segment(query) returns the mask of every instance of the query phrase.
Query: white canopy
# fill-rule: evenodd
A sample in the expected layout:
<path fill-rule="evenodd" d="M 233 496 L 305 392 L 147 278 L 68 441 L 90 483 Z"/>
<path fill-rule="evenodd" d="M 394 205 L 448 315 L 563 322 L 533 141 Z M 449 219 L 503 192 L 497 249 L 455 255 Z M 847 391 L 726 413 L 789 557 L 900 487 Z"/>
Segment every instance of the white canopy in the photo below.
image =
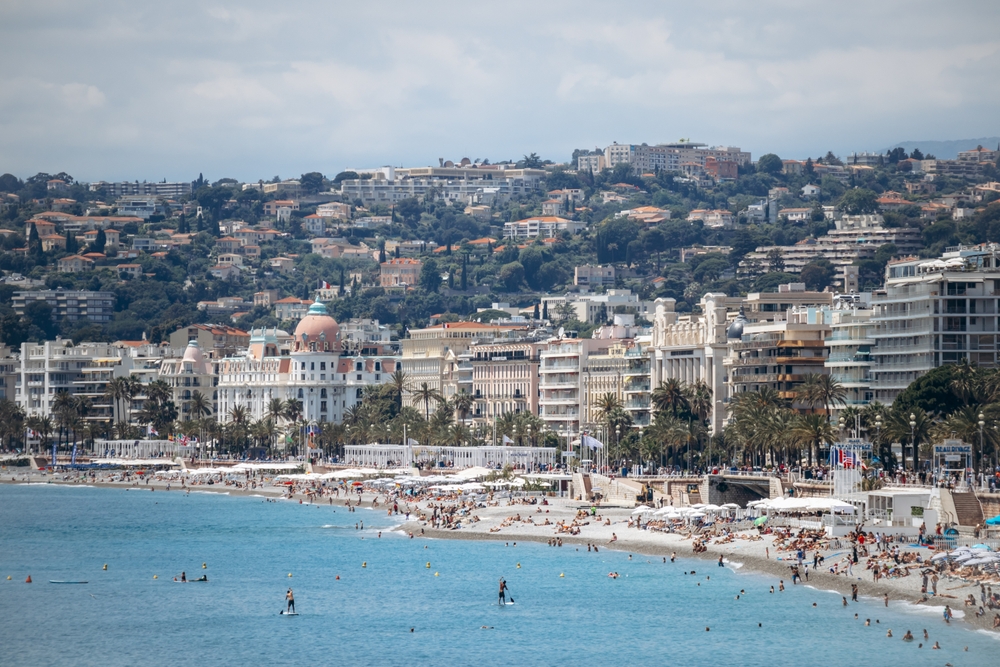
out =
<path fill-rule="evenodd" d="M 479 479 L 495 472 L 487 468 L 480 466 L 474 466 L 460 471 L 451 476 L 454 479 L 464 481 L 469 481 Z"/>

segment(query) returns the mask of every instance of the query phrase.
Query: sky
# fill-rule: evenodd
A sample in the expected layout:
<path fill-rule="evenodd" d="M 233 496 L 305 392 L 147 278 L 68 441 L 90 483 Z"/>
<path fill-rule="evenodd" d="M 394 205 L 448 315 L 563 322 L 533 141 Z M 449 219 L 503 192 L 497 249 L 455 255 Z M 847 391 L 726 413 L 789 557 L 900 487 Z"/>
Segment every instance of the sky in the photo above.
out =
<path fill-rule="evenodd" d="M 612 142 L 653 144 L 685 139 L 792 158 L 878 149 L 906 140 L 943 140 L 1000 135 L 1000 2 L 838 1 L 597 2 L 588 0 L 484 3 L 464 2 L 277 2 L 197 0 L 0 0 L 0 171 L 20 176 L 65 171 L 78 180 L 191 180 L 198 177 L 254 180 L 319 171 L 331 177 L 345 168 L 437 164 L 438 159 L 515 159 L 532 152 L 557 162 L 568 162 L 574 148 L 603 147 Z"/>

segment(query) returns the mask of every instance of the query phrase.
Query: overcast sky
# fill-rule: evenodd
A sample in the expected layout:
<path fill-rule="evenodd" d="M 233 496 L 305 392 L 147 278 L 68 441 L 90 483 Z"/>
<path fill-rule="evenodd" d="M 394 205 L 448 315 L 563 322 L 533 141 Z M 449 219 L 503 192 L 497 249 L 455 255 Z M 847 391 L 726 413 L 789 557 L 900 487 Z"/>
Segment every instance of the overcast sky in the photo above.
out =
<path fill-rule="evenodd" d="M 39 171 L 66 171 L 79 180 L 191 180 L 201 172 L 213 180 L 226 176 L 249 180 L 319 171 L 331 176 L 346 167 L 437 164 L 437 158 L 515 159 L 533 151 L 556 161 L 567 161 L 573 148 L 688 139 L 793 157 L 876 149 L 911 139 L 956 139 L 1000 134 L 1000 2 L 945 2 L 638 2 L 339 2 L 0 0 L 0 169 L 24 178 Z"/>

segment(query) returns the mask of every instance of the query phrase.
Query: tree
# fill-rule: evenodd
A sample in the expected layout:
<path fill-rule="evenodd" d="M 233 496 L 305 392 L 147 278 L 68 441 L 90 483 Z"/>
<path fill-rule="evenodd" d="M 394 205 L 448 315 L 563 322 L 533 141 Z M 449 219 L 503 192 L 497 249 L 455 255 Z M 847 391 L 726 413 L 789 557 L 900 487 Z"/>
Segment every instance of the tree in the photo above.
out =
<path fill-rule="evenodd" d="M 838 209 L 850 215 L 869 214 L 877 213 L 879 209 L 877 201 L 878 195 L 874 191 L 864 188 L 854 188 L 844 193 L 837 205 Z"/>
<path fill-rule="evenodd" d="M 452 400 L 452 403 L 460 421 L 464 423 L 468 414 L 474 404 L 474 400 L 471 394 L 463 390 L 457 393 Z"/>
<path fill-rule="evenodd" d="M 333 181 L 334 184 L 340 184 L 344 180 L 356 180 L 360 178 L 359 174 L 354 171 L 342 171 L 336 175 Z"/>
<path fill-rule="evenodd" d="M 813 464 L 815 454 L 818 461 L 819 451 L 823 443 L 830 444 L 835 440 L 835 432 L 828 419 L 825 415 L 817 414 L 805 414 L 798 417 L 792 430 L 792 434 L 801 442 L 809 446 L 809 466 Z"/>
<path fill-rule="evenodd" d="M 75 234 L 66 230 L 65 237 L 66 252 L 72 254 L 77 253 L 79 249 L 79 245 L 76 238 Z"/>
<path fill-rule="evenodd" d="M 784 272 L 785 265 L 781 249 L 777 247 L 774 247 L 767 252 L 768 268 L 769 272 Z"/>
<path fill-rule="evenodd" d="M 688 400 L 686 391 L 683 382 L 675 378 L 667 378 L 658 385 L 651 393 L 651 401 L 654 407 L 658 411 L 663 411 L 670 410 L 673 417 L 677 417 L 678 408 L 683 410 L 688 409 Z"/>
<path fill-rule="evenodd" d="M 778 156 L 772 153 L 768 153 L 760 157 L 757 163 L 757 170 L 768 174 L 774 175 L 782 172 L 783 168 L 783 162 Z"/>
<path fill-rule="evenodd" d="M 533 152 L 529 155 L 525 155 L 521 161 L 517 164 L 521 168 L 528 168 L 539 169 L 543 167 L 543 160 L 535 153 Z"/>
<path fill-rule="evenodd" d="M 519 262 L 511 262 L 502 266 L 499 274 L 499 278 L 508 292 L 516 292 L 519 288 L 524 279 L 525 271 L 523 265 Z"/>
<path fill-rule="evenodd" d="M 424 403 L 425 409 L 425 420 L 429 419 L 429 405 L 432 400 L 440 402 L 444 400 L 443 397 L 438 390 L 431 387 L 424 381 L 414 393 L 416 398 L 420 401 Z"/>
<path fill-rule="evenodd" d="M 318 172 L 308 172 L 300 176 L 300 186 L 303 191 L 310 194 L 314 194 L 320 192 L 323 188 L 324 178 L 322 173 Z"/>
<path fill-rule="evenodd" d="M 428 292 L 437 292 L 441 284 L 440 270 L 437 262 L 433 257 L 425 261 L 421 270 L 419 281 L 421 287 Z"/>
<path fill-rule="evenodd" d="M 106 243 L 106 235 L 103 228 L 99 228 L 95 237 L 95 239 L 90 249 L 93 252 L 103 253 L 105 251 Z"/>
<path fill-rule="evenodd" d="M 29 254 L 39 259 L 43 254 L 43 250 L 36 224 L 32 223 L 29 231 L 28 244 Z"/>
<path fill-rule="evenodd" d="M 402 411 L 402 403 L 404 393 L 409 390 L 409 377 L 401 369 L 397 368 L 392 374 L 387 381 L 387 385 L 392 393 L 395 397 L 397 407 L 397 411 Z"/>
<path fill-rule="evenodd" d="M 800 280 L 805 283 L 808 289 L 816 291 L 823 291 L 826 287 L 830 285 L 834 277 L 834 269 L 829 260 L 823 259 L 819 259 L 811 262 L 803 267 L 800 273 Z"/>
<path fill-rule="evenodd" d="M 467 290 L 468 283 L 467 282 L 467 272 L 468 254 L 463 254 L 461 270 L 460 289 L 463 291 Z"/>

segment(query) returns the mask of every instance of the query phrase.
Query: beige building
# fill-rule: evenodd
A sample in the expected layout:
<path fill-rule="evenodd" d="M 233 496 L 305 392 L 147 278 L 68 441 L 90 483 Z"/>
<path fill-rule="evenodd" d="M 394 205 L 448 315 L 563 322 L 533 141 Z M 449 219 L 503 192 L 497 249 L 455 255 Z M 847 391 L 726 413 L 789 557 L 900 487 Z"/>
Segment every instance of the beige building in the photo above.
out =
<path fill-rule="evenodd" d="M 590 387 L 585 383 L 590 355 L 605 354 L 607 349 L 617 343 L 613 340 L 601 339 L 557 339 L 548 342 L 545 348 L 540 352 L 539 381 L 539 415 L 553 431 L 574 436 L 580 433 L 582 428 L 586 428 L 587 416 L 590 412 Z M 598 379 L 595 389 L 599 390 L 598 385 L 604 381 Z M 602 375 L 609 378 L 610 372 L 602 372 Z"/>
<path fill-rule="evenodd" d="M 187 349 L 188 343 L 193 340 L 197 342 L 203 353 L 207 353 L 210 359 L 220 359 L 246 349 L 250 342 L 250 333 L 229 326 L 213 324 L 195 324 L 179 329 L 170 335 L 169 341 L 172 348 L 179 350 Z"/>
<path fill-rule="evenodd" d="M 422 329 L 410 329 L 408 338 L 401 340 L 401 368 L 408 377 L 409 390 L 404 394 L 404 403 L 422 410 L 423 406 L 415 396 L 416 392 L 424 383 L 447 398 L 457 393 L 459 380 L 457 372 L 460 364 L 459 356 L 468 352 L 473 345 L 492 343 L 526 330 L 526 327 L 484 324 L 476 322 L 459 322 L 442 324 Z"/>
<path fill-rule="evenodd" d="M 160 365 L 159 378 L 170 386 L 173 394 L 172 400 L 178 412 L 178 419 L 182 421 L 199 419 L 208 415 L 197 415 L 193 413 L 191 402 L 192 395 L 196 390 L 206 398 L 211 409 L 211 416 L 216 417 L 218 410 L 218 396 L 216 386 L 219 381 L 215 366 L 217 362 L 213 363 L 203 352 L 197 341 L 193 340 L 189 342 L 182 358 L 164 359 Z"/>
<path fill-rule="evenodd" d="M 492 420 L 504 414 L 525 412 L 538 413 L 538 375 L 539 351 L 545 347 L 543 343 L 515 341 L 477 345 L 470 348 L 473 376 L 472 393 L 475 400 L 473 415 L 476 420 Z"/>
<path fill-rule="evenodd" d="M 594 287 L 595 286 L 613 286 L 615 282 L 615 269 L 613 265 L 585 265 L 575 267 L 574 272 L 574 284 L 578 286 Z"/>
<path fill-rule="evenodd" d="M 380 273 L 380 286 L 385 287 L 399 287 L 414 286 L 418 284 L 423 263 L 419 260 L 407 258 L 394 258 L 381 264 Z"/>

